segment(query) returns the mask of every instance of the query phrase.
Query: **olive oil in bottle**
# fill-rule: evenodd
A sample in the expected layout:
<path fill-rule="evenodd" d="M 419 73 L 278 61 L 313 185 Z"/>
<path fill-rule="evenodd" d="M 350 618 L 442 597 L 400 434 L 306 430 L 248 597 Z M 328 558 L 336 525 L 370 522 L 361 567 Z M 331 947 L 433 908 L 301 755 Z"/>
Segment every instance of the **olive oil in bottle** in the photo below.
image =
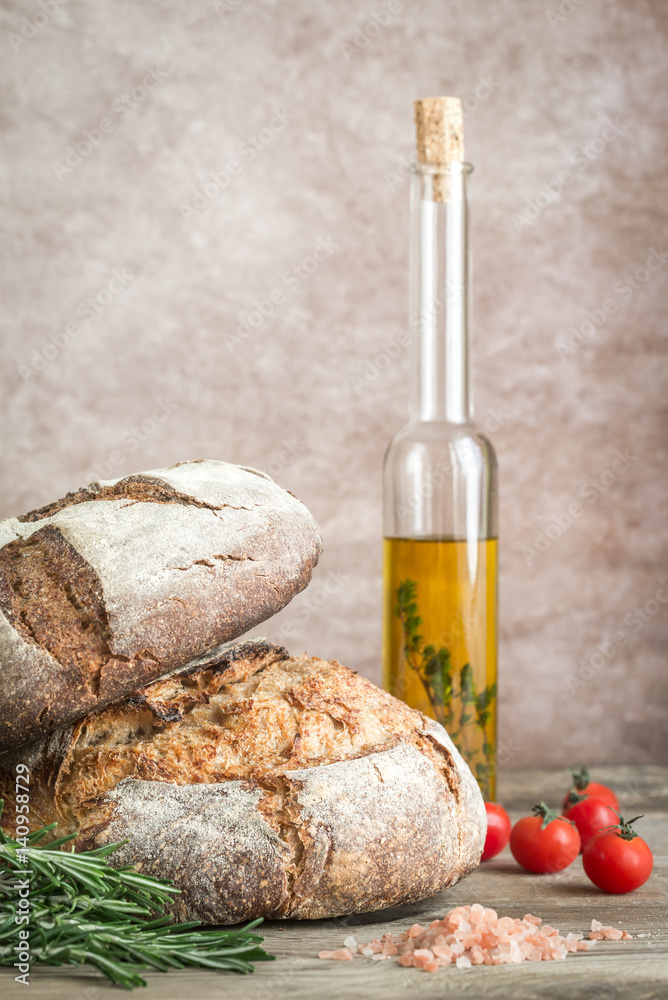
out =
<path fill-rule="evenodd" d="M 464 162 L 461 105 L 456 98 L 432 98 L 416 102 L 418 154 L 411 181 L 411 247 L 410 314 L 414 351 L 409 422 L 394 436 L 386 454 L 384 470 L 384 639 L 383 646 L 384 684 L 391 693 L 442 723 L 471 768 L 487 800 L 494 798 L 496 772 L 497 562 L 496 461 L 491 444 L 472 422 L 468 365 L 468 257 L 466 183 L 472 168 Z"/>

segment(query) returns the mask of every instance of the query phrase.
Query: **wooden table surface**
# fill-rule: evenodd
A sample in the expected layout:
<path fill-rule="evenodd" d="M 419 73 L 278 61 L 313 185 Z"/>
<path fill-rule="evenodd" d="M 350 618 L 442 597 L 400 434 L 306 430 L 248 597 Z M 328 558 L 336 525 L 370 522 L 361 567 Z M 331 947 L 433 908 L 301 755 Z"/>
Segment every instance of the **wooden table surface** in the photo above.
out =
<path fill-rule="evenodd" d="M 507 850 L 449 891 L 418 904 L 335 920 L 273 922 L 265 924 L 266 949 L 278 957 L 274 962 L 258 964 L 253 975 L 190 970 L 144 974 L 149 985 L 135 994 L 142 1000 L 316 1000 L 342 997 L 346 1000 L 449 997 L 560 1000 L 666 1000 L 668 996 L 668 942 L 665 929 L 668 910 L 668 767 L 595 767 L 595 778 L 609 783 L 617 790 L 625 817 L 646 813 L 637 827 L 653 849 L 656 868 L 647 884 L 627 896 L 611 896 L 597 890 L 584 875 L 579 858 L 568 870 L 553 876 L 534 876 L 519 869 Z M 433 974 L 400 967 L 393 962 L 374 963 L 360 956 L 348 963 L 318 960 L 318 950 L 339 947 L 350 933 L 365 942 L 389 930 L 400 931 L 415 922 L 426 924 L 454 906 L 478 901 L 497 910 L 500 914 L 520 917 L 530 911 L 562 931 L 589 931 L 592 918 L 629 930 L 632 941 L 598 942 L 592 952 L 570 955 L 563 961 L 462 969 L 450 967 Z M 92 970 L 35 968 L 31 971 L 29 992 L 14 982 L 10 970 L 0 970 L 0 992 L 5 999 L 28 996 L 32 1000 L 97 1000 L 124 995 Z M 563 771 L 533 769 L 503 773 L 498 796 L 515 820 L 540 798 L 555 806 L 561 801 L 568 775 Z"/>

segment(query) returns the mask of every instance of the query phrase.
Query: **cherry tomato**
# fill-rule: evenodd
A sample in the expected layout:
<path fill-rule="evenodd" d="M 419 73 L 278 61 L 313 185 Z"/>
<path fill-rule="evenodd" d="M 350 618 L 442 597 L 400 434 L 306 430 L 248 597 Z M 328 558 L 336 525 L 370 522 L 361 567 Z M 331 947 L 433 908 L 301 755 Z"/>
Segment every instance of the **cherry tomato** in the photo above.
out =
<path fill-rule="evenodd" d="M 481 857 L 481 861 L 489 860 L 499 854 L 505 847 L 508 842 L 511 831 L 511 821 L 505 809 L 497 803 L 485 803 L 487 815 L 487 833 L 483 852 Z"/>
<path fill-rule="evenodd" d="M 534 806 L 532 811 L 534 815 L 522 818 L 513 827 L 510 837 L 510 849 L 517 862 L 523 867 L 530 871 L 541 874 L 560 871 L 568 867 L 577 856 L 580 849 L 580 836 L 575 824 L 548 807 L 543 803 Z"/>
<path fill-rule="evenodd" d="M 646 842 L 635 833 L 631 825 L 641 816 L 626 823 L 620 816 L 618 825 L 614 830 L 601 832 L 589 841 L 583 853 L 583 866 L 586 874 L 597 887 L 609 893 L 620 894 L 632 891 L 645 883 L 650 876 L 653 866 L 653 855 Z"/>
<path fill-rule="evenodd" d="M 576 825 L 580 834 L 582 849 L 583 851 L 590 839 L 605 828 L 614 827 L 618 824 L 618 813 L 612 808 L 597 798 L 590 796 L 581 798 L 564 811 L 564 816 Z"/>
<path fill-rule="evenodd" d="M 619 810 L 619 802 L 614 792 L 607 785 L 590 781 L 588 769 L 583 767 L 578 771 L 572 771 L 573 785 L 566 795 L 563 804 L 562 811 L 565 815 L 568 807 L 577 801 L 576 796 L 588 795 L 599 799 L 616 810 Z"/>

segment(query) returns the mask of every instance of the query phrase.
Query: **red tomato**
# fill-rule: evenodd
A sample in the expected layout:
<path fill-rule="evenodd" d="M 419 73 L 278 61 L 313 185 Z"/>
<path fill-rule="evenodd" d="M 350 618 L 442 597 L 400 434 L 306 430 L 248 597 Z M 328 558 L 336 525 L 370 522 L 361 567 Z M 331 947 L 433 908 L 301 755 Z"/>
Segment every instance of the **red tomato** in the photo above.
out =
<path fill-rule="evenodd" d="M 568 867 L 577 856 L 580 849 L 580 836 L 577 829 L 573 823 L 553 810 L 549 810 L 543 802 L 533 807 L 533 815 L 519 820 L 513 828 L 510 837 L 510 849 L 517 862 L 529 871 L 542 874 L 560 871 Z"/>
<path fill-rule="evenodd" d="M 620 817 L 618 826 L 613 830 L 599 833 L 588 842 L 583 854 L 583 867 L 590 880 L 599 888 L 609 893 L 621 894 L 629 892 L 644 884 L 650 876 L 653 866 L 653 855 L 645 841 L 636 834 L 631 825 L 640 817 L 625 823 Z"/>
<path fill-rule="evenodd" d="M 577 826 L 580 836 L 583 850 L 591 838 L 597 834 L 605 828 L 616 827 L 619 821 L 617 812 L 600 800 L 590 796 L 581 799 L 565 810 L 564 816 Z"/>
<path fill-rule="evenodd" d="M 589 780 L 589 773 L 587 767 L 582 767 L 578 772 L 572 771 L 573 785 L 564 799 L 562 810 L 565 814 L 569 806 L 575 803 L 577 795 L 586 795 L 597 798 L 618 811 L 619 807 L 619 802 L 614 792 L 606 785 Z"/>
<path fill-rule="evenodd" d="M 509 816 L 503 807 L 497 803 L 485 803 L 487 814 L 487 833 L 483 852 L 480 861 L 485 861 L 494 857 L 502 851 L 508 842 L 512 826 Z"/>

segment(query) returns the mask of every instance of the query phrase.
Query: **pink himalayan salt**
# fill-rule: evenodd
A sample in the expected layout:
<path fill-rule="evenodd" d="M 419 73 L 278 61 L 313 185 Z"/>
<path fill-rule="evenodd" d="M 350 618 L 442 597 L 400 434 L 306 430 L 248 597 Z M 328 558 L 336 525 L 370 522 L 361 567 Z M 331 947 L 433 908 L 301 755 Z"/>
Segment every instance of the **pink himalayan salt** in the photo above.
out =
<path fill-rule="evenodd" d="M 588 938 L 592 941 L 601 940 L 629 940 L 632 936 L 626 931 L 609 926 L 605 926 L 594 918 L 591 923 L 591 931 Z"/>
<path fill-rule="evenodd" d="M 631 939 L 629 932 L 605 926 L 593 919 L 588 941 L 579 932 L 562 936 L 557 929 L 542 923 L 541 918 L 527 913 L 521 920 L 507 916 L 499 918 L 495 910 L 475 904 L 454 908 L 441 920 L 433 920 L 426 929 L 417 923 L 398 935 L 388 932 L 366 944 L 358 944 L 352 949 L 353 938 L 347 938 L 345 944 L 352 947 L 337 951 L 320 952 L 320 957 L 351 961 L 353 950 L 374 961 L 390 960 L 395 955 L 400 966 L 432 972 L 454 963 L 461 969 L 474 965 L 498 965 L 519 963 L 523 961 L 547 961 L 562 960 L 570 953 L 587 951 L 602 939 L 610 940 Z"/>

